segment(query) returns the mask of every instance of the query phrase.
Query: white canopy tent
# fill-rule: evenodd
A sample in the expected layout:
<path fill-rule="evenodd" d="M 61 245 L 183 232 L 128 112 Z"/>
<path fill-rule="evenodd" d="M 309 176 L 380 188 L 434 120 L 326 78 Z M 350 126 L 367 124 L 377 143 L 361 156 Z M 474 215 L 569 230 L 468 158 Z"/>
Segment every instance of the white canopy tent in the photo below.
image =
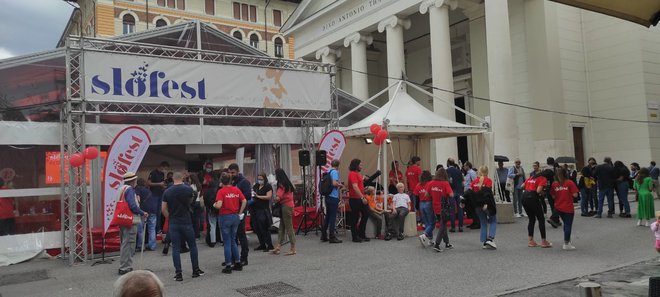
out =
<path fill-rule="evenodd" d="M 389 137 L 398 136 L 407 136 L 422 139 L 433 139 L 464 136 L 479 136 L 477 141 L 479 149 L 476 160 L 477 164 L 489 164 L 493 158 L 493 133 L 488 131 L 488 125 L 486 121 L 456 106 L 452 102 L 448 102 L 441 98 L 437 97 L 418 86 L 405 81 L 399 81 L 380 92 L 364 102 L 364 105 L 394 87 L 398 88 L 390 101 L 366 118 L 350 126 L 341 129 L 347 137 L 367 137 L 371 136 L 370 126 L 375 123 L 379 124 L 388 131 Z M 460 111 L 482 123 L 481 126 L 471 126 L 455 122 L 433 112 L 419 103 L 401 88 L 403 83 L 447 104 L 452 108 Z M 383 169 L 387 169 L 387 145 L 384 141 L 379 152 Z M 383 185 L 387 185 L 388 174 L 382 174 Z M 383 188 L 387 195 L 387 187 Z M 349 112 L 342 116 L 348 116 Z"/>

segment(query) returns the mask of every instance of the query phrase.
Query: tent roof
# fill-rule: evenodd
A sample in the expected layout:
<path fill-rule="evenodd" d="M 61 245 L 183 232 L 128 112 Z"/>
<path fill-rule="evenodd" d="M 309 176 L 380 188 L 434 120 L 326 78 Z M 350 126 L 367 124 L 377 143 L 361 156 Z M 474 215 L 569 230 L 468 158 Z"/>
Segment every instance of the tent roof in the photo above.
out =
<path fill-rule="evenodd" d="M 645 27 L 656 26 L 660 20 L 660 2 L 656 0 L 614 1 L 616 0 L 550 0 L 552 1 L 588 10 L 626 20 L 645 26 Z"/>
<path fill-rule="evenodd" d="M 400 135 L 417 136 L 425 138 L 440 138 L 473 135 L 485 133 L 487 129 L 482 127 L 465 125 L 448 119 L 429 110 L 419 103 L 404 91 L 399 91 L 396 96 L 387 103 L 372 114 L 360 121 L 350 126 L 341 129 L 346 136 L 358 137 L 371 135 L 370 126 L 375 123 L 381 124 L 385 118 L 389 119 L 388 131 L 390 135 Z"/>

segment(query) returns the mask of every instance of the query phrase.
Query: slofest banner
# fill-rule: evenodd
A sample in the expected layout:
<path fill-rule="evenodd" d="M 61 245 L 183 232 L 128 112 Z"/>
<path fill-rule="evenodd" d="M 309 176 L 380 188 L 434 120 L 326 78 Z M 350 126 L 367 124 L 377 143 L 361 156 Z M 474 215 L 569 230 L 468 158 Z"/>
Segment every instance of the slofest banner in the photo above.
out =
<path fill-rule="evenodd" d="M 124 54 L 115 54 L 87 51 L 84 55 L 85 71 L 85 83 L 84 98 L 90 101 L 146 103 L 157 104 L 180 104 L 200 106 L 220 106 L 327 111 L 331 110 L 330 74 L 307 71 L 236 65 L 186 60 L 181 59 L 155 58 Z"/>
<path fill-rule="evenodd" d="M 122 130 L 114 139 L 110 146 L 104 167 L 103 191 L 102 198 L 104 207 L 103 222 L 103 235 L 108 229 L 113 219 L 120 188 L 124 184 L 123 177 L 126 172 L 132 172 L 136 173 L 151 143 L 151 139 L 147 132 L 141 128 L 136 126 L 131 126 Z"/>
<path fill-rule="evenodd" d="M 340 159 L 343 152 L 346 146 L 346 141 L 345 137 L 341 131 L 337 130 L 331 130 L 324 135 L 319 144 L 318 150 L 326 150 L 326 164 L 320 167 L 320 172 L 318 167 L 317 167 L 315 179 L 316 197 L 316 206 L 317 210 L 321 205 L 320 196 L 318 189 L 320 178 L 322 174 L 328 172 L 331 168 L 331 162 L 336 159 Z"/>

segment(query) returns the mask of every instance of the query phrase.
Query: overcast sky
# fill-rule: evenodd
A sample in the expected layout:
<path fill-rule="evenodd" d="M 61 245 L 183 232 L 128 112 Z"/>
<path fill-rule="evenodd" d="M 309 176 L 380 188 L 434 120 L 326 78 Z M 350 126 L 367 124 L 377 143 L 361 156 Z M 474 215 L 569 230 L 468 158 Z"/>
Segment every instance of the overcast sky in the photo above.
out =
<path fill-rule="evenodd" d="M 0 43 L 0 59 L 46 50 L 54 49 L 67 23 L 73 9 L 73 7 L 61 0 L 0 0 Z"/>

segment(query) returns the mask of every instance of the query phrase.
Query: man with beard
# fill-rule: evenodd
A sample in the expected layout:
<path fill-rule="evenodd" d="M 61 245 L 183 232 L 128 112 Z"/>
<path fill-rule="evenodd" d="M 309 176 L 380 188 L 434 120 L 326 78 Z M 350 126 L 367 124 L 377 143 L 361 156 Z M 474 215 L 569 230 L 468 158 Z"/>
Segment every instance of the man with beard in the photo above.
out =
<path fill-rule="evenodd" d="M 251 184 L 239 171 L 239 166 L 235 163 L 231 163 L 228 168 L 228 173 L 232 180 L 232 185 L 236 186 L 242 193 L 246 197 L 251 197 L 252 188 Z M 244 219 L 240 221 L 236 235 L 241 247 L 240 259 L 242 266 L 248 266 L 248 256 L 249 250 L 247 237 L 245 231 L 245 221 Z M 242 211 L 245 215 L 246 210 Z"/>

